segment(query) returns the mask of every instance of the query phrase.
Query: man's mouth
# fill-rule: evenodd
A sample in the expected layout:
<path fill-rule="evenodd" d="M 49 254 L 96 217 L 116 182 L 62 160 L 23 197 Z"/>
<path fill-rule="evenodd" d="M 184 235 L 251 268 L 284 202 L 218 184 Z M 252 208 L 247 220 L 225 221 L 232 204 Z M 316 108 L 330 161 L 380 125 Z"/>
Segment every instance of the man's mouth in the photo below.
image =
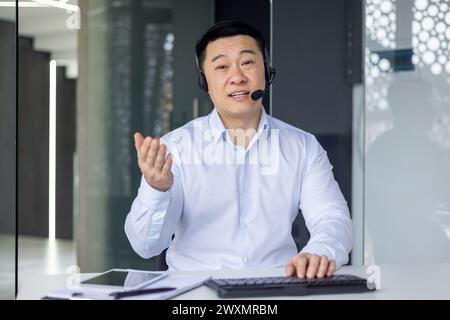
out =
<path fill-rule="evenodd" d="M 237 91 L 233 92 L 227 95 L 230 97 L 237 97 L 246 96 L 250 94 L 250 92 L 248 91 Z"/>

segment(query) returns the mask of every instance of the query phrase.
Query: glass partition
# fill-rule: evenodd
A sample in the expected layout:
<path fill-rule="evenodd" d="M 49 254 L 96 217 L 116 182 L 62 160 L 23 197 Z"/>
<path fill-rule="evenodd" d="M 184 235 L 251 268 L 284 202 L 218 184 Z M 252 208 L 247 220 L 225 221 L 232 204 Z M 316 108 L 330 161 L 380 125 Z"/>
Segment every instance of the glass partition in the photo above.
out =
<path fill-rule="evenodd" d="M 162 270 L 167 268 L 164 254 L 147 260 L 140 258 L 132 249 L 124 232 L 124 222 L 140 183 L 140 173 L 138 169 L 133 137 L 134 132 L 139 131 L 146 135 L 158 137 L 196 117 L 209 113 L 211 109 L 209 98 L 197 88 L 194 59 L 194 47 L 197 37 L 211 22 L 210 1 L 204 0 L 191 1 L 171 0 L 160 1 L 130 0 L 114 1 L 79 1 L 81 12 L 81 26 L 79 34 L 79 65 L 77 117 L 77 145 L 76 160 L 77 176 L 76 228 L 78 264 L 83 272 L 100 271 L 114 267 Z"/>
<path fill-rule="evenodd" d="M 365 135 L 364 232 L 364 260 L 365 264 L 404 263 L 422 263 L 450 261 L 450 59 L 450 2 L 446 0 L 392 0 L 388 1 L 366 0 L 365 51 Z"/>
<path fill-rule="evenodd" d="M 18 88 L 19 98 L 17 106 L 18 110 L 18 233 L 18 287 L 19 295 L 24 286 L 33 281 L 31 277 L 49 274 L 65 273 L 68 267 L 76 264 L 75 242 L 73 236 L 73 173 L 75 120 L 77 64 L 78 8 L 76 1 L 19 1 L 18 30 Z"/>
<path fill-rule="evenodd" d="M 19 47 L 18 158 L 19 293 L 35 277 L 76 272 L 100 272 L 113 268 L 133 268 L 159 270 L 166 269 L 164 254 L 150 259 L 141 259 L 131 247 L 124 232 L 125 218 L 137 193 L 140 180 L 133 137 L 134 132 L 159 137 L 194 118 L 208 114 L 212 109 L 209 97 L 197 87 L 194 54 L 195 43 L 199 36 L 213 21 L 213 9 L 211 0 L 186 1 L 182 0 L 92 0 L 46 1 L 20 1 L 18 43 Z M 11 79 L 13 73 L 8 77 L 2 66 L 2 79 Z"/>
<path fill-rule="evenodd" d="M 16 199 L 16 115 L 16 1 L 10 1 L 0 0 L 0 151 L 0 269 L 0 300 L 5 299 L 14 299 L 15 295 L 15 281 L 16 225 L 16 208 L 15 210 Z"/>

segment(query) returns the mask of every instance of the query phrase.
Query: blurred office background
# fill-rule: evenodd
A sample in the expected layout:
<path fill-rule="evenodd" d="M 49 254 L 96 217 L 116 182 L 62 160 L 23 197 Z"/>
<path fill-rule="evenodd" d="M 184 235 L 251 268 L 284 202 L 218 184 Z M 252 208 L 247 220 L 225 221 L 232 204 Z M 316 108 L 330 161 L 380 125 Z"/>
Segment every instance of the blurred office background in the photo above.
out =
<path fill-rule="evenodd" d="M 266 111 L 276 117 L 314 134 L 325 148 L 334 167 L 334 174 L 349 205 L 354 225 L 354 244 L 349 263 L 356 265 L 400 263 L 450 262 L 450 0 L 322 0 L 301 1 L 257 0 L 80 0 L 60 4 L 56 1 L 19 1 L 18 16 L 15 1 L 0 1 L 0 298 L 14 298 L 17 274 L 17 291 L 26 284 L 26 279 L 38 275 L 72 272 L 75 265 L 83 272 L 99 272 L 113 267 L 157 270 L 166 269 L 164 255 L 146 260 L 134 254 L 123 231 L 124 219 L 137 192 L 139 177 L 132 134 L 138 130 L 147 135 L 160 136 L 194 118 L 208 114 L 212 109 L 209 97 L 197 87 L 194 60 L 194 46 L 201 33 L 215 22 L 227 19 L 243 20 L 259 28 L 265 37 L 277 75 L 270 92 L 263 101 Z M 300 250 L 309 236 L 300 214 L 291 230 Z"/>

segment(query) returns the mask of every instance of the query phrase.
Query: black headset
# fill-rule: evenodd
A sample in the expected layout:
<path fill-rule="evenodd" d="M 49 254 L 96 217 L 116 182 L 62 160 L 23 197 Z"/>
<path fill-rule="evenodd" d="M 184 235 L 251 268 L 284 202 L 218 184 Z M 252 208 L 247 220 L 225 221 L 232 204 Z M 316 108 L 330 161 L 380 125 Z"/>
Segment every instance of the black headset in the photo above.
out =
<path fill-rule="evenodd" d="M 275 69 L 271 65 L 270 58 L 268 52 L 265 47 L 263 55 L 265 72 L 266 90 L 272 81 L 275 75 Z M 196 50 L 195 55 L 195 59 L 196 67 L 198 78 L 198 84 L 200 88 L 206 92 L 208 92 L 208 86 L 206 78 L 204 73 L 200 65 L 199 57 Z M 223 21 L 214 25 L 206 31 L 197 43 L 197 45 L 211 32 L 219 27 L 232 24 L 235 21 Z"/>

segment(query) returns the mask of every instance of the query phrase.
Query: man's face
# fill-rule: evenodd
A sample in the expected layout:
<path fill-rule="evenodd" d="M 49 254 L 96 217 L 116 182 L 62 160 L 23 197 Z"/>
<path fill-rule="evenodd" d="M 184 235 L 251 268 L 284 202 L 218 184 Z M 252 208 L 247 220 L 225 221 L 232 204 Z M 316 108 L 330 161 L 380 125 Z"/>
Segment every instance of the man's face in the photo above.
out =
<path fill-rule="evenodd" d="M 263 57 L 261 52 L 257 45 L 256 40 L 249 36 L 243 35 L 239 35 L 230 37 L 221 38 L 209 43 L 206 48 L 206 53 L 203 68 L 208 84 L 208 92 L 215 106 L 221 114 L 230 117 L 238 117 L 247 116 L 260 111 L 261 100 L 253 101 L 250 96 L 253 91 L 260 89 L 264 89 L 265 85 L 264 64 Z"/>

